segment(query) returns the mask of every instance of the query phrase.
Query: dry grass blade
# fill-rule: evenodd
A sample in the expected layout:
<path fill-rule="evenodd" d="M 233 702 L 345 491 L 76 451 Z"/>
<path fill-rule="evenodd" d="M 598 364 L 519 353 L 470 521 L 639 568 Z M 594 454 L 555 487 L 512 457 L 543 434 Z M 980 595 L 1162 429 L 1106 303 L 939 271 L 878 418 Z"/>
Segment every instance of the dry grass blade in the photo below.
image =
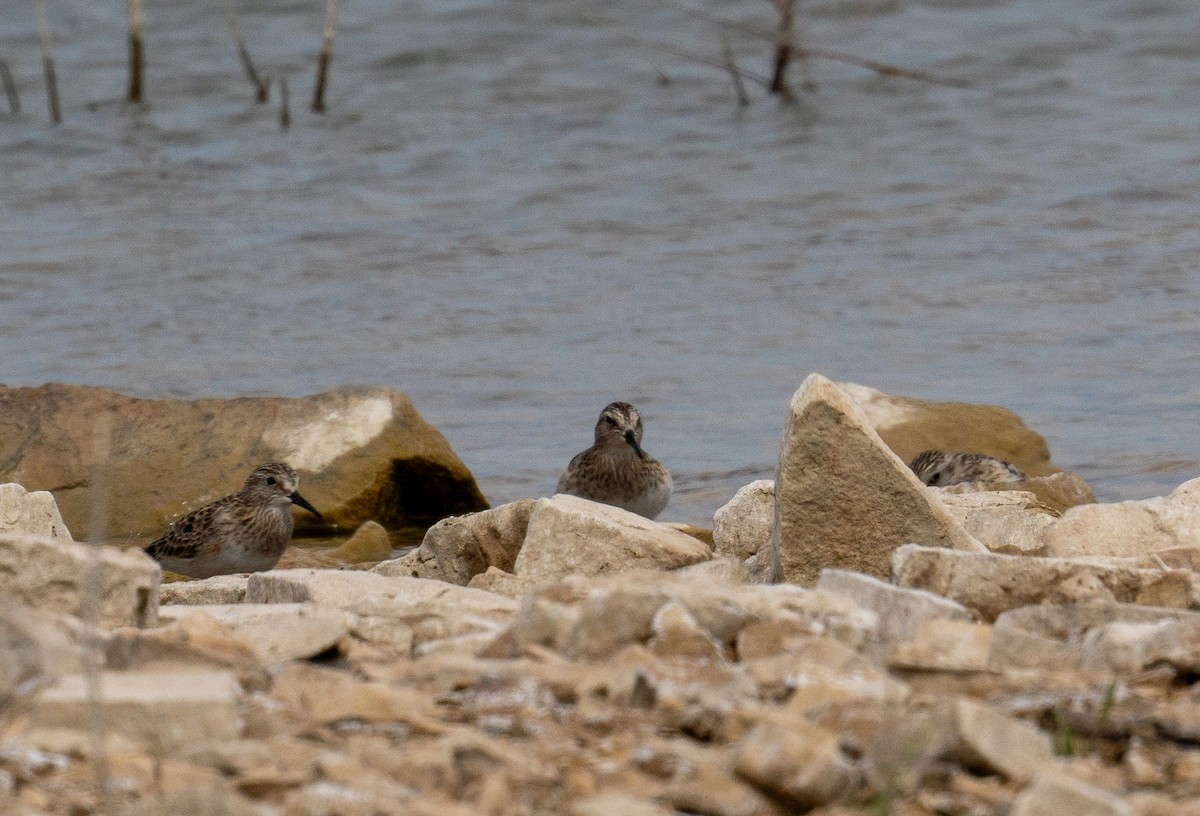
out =
<path fill-rule="evenodd" d="M 326 9 L 326 15 L 323 29 L 322 44 L 319 60 L 312 104 L 312 111 L 319 113 L 326 111 L 325 97 L 333 40 L 336 24 L 336 0 L 327 0 Z"/>
<path fill-rule="evenodd" d="M 141 103 L 143 99 L 144 49 L 144 19 L 143 0 L 128 0 L 129 48 L 129 78 L 128 101 L 132 103 Z"/>
<path fill-rule="evenodd" d="M 3 84 L 8 101 L 10 113 L 15 115 L 20 113 L 20 100 L 18 90 L 15 79 L 7 62 L 0 59 L 0 80 Z"/>
<path fill-rule="evenodd" d="M 256 101 L 262 104 L 267 102 L 269 98 L 269 81 L 261 77 L 257 71 L 243 37 L 239 21 L 233 6 L 232 0 L 225 0 L 224 7 L 227 24 L 234 40 L 238 55 L 249 80 L 255 89 Z"/>
<path fill-rule="evenodd" d="M 34 0 L 35 10 L 42 53 L 49 111 L 52 124 L 56 125 L 62 122 L 62 116 L 59 101 L 56 70 L 53 56 L 49 24 L 44 0 Z"/>
<path fill-rule="evenodd" d="M 90 492 L 91 500 L 88 529 L 91 554 L 83 602 L 83 619 L 91 633 L 97 632 L 103 583 L 102 576 L 101 548 L 105 546 L 109 519 L 109 461 L 113 423 L 111 415 L 102 413 L 98 418 L 93 431 L 93 467 Z M 90 716 L 90 733 L 99 813 L 111 813 L 111 782 L 106 747 L 106 725 L 101 699 L 103 692 L 100 677 L 103 661 L 103 646 L 98 637 L 92 635 L 84 650 L 84 672 Z"/>

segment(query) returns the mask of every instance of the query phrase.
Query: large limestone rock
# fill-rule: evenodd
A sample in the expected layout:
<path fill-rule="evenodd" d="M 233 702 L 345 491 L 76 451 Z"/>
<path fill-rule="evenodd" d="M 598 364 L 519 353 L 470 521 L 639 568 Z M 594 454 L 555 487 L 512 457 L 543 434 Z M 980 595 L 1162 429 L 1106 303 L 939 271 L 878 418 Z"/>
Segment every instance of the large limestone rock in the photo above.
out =
<path fill-rule="evenodd" d="M 1037 776 L 1034 780 L 1016 799 L 1010 812 L 1011 816 L 1047 816 L 1051 814 L 1070 814 L 1074 816 L 1134 816 L 1134 809 L 1120 797 L 1077 779 L 1050 770 Z"/>
<path fill-rule="evenodd" d="M 1019 416 L 1004 407 L 954 402 L 940 402 L 888 395 L 869 387 L 841 382 L 840 387 L 858 406 L 884 442 L 905 462 L 910 462 L 921 451 L 932 449 L 954 452 L 975 452 L 997 457 L 1016 465 L 1030 476 L 1046 475 L 1060 470 L 1051 464 L 1048 447 L 1043 437 L 1027 428 Z"/>
<path fill-rule="evenodd" d="M 102 627 L 128 626 L 141 627 L 155 626 L 157 619 L 161 570 L 153 560 L 141 552 L 120 550 L 20 534 L 0 533 L 0 595 L 13 602 L 54 613 L 65 613 L 84 618 L 89 594 L 88 582 L 94 576 L 97 582 L 95 622 Z"/>
<path fill-rule="evenodd" d="M 72 537 L 62 517 L 52 494 L 47 491 L 27 492 L 22 485 L 14 483 L 0 485 L 0 531 L 23 533 L 58 540 L 71 541 Z"/>
<path fill-rule="evenodd" d="M 94 472 L 94 427 L 98 416 L 112 417 L 111 455 L 103 472 L 110 503 L 110 535 L 153 538 L 180 514 L 238 489 L 254 467 L 273 458 L 289 462 L 302 476 L 302 493 L 327 517 L 324 523 L 297 511 L 298 533 L 330 527 L 351 530 L 371 518 L 387 527 L 426 526 L 445 516 L 482 509 L 487 505 L 472 477 L 441 434 L 422 419 L 405 395 L 385 388 L 333 391 L 302 398 L 264 398 L 169 400 L 135 399 L 100 388 L 53 384 L 30 388 L 0 388 L 0 479 L 18 482 L 30 490 L 51 490 L 71 531 L 86 538 Z"/>
<path fill-rule="evenodd" d="M 266 665 L 318 655 L 336 645 L 350 630 L 348 616 L 340 611 L 309 604 L 238 604 L 186 605 L 161 608 L 160 619 L 166 624 L 206 614 L 248 644 Z"/>
<path fill-rule="evenodd" d="M 435 579 L 466 586 L 474 576 L 486 573 L 490 567 L 511 573 L 524 539 L 536 502 L 532 499 L 524 499 L 488 510 L 444 519 L 429 528 L 419 548 L 400 558 L 378 564 L 372 571 L 382 575 Z"/>
<path fill-rule="evenodd" d="M 1134 602 L 1143 589 L 1161 581 L 1162 570 L 1141 569 L 1122 563 L 1090 559 L 1039 558 L 988 553 L 969 553 L 907 545 L 895 553 L 893 567 L 895 583 L 900 586 L 926 590 L 953 600 L 975 610 L 986 620 L 991 621 L 1005 611 L 1032 604 L 1107 601 Z"/>
<path fill-rule="evenodd" d="M 1200 500 L 1195 495 L 1200 487 L 1200 478 L 1183 484 L 1168 496 L 1135 501 L 1101 504 L 1086 504 L 1071 508 L 1046 532 L 1047 554 L 1059 556 L 1098 555 L 1113 556 L 1134 556 L 1158 550 L 1179 547 L 1195 547 L 1200 545 Z"/>
<path fill-rule="evenodd" d="M 862 572 L 885 580 L 890 574 L 891 552 L 901 545 L 912 543 L 978 552 L 985 549 L 964 530 L 874 431 L 864 414 L 847 395 L 825 377 L 810 374 L 793 397 L 781 447 L 776 483 L 776 519 L 770 547 L 778 552 L 785 580 L 806 585 L 814 584 L 821 570 L 830 567 Z"/>
<path fill-rule="evenodd" d="M 643 569 L 674 569 L 707 560 L 713 555 L 708 545 L 682 532 L 621 509 L 569 495 L 538 499 L 530 516 L 524 542 L 514 562 L 515 575 L 536 580 L 550 580 L 574 574 L 597 575 Z"/>

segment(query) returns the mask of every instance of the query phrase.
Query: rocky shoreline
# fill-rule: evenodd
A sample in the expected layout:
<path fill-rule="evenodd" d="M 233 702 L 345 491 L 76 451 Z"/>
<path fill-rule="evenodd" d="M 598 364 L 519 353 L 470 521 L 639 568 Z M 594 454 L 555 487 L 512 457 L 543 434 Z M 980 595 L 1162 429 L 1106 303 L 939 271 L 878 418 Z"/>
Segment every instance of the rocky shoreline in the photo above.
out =
<path fill-rule="evenodd" d="M 713 518 L 712 532 L 663 524 L 566 495 L 463 510 L 430 526 L 419 548 L 404 556 L 350 569 L 280 568 L 264 573 L 167 584 L 144 554 L 72 542 L 77 501 L 61 517 L 38 467 L 11 463 L 0 492 L 1 637 L 0 812 L 8 814 L 174 814 L 284 816 L 447 814 L 607 816 L 849 814 L 1200 816 L 1200 479 L 1147 501 L 1097 504 L 1081 478 L 1053 467 L 1043 440 L 1002 408 L 907 401 L 812 375 L 785 412 L 777 478 L 744 486 Z M 370 496 L 392 496 L 386 462 L 398 441 L 379 442 L 403 401 L 378 391 L 374 414 L 324 394 L 318 422 L 290 413 L 301 428 L 332 427 L 357 473 L 373 473 Z M 903 463 L 928 446 L 988 453 L 1016 462 L 1031 478 L 1002 489 L 924 487 Z M 297 409 L 280 402 L 270 423 L 240 422 L 260 452 L 265 427 L 291 440 L 277 416 Z M 345 546 L 343 560 L 371 562 L 383 532 L 375 525 L 361 534 L 377 546 Z M 314 481 L 341 508 L 370 506 L 319 475 Z M 470 502 L 482 502 L 468 473 L 448 467 Z M 397 439 L 417 426 L 412 418 L 393 423 Z M 346 532 L 371 516 L 345 511 Z M 354 430 L 369 413 L 376 435 Z"/>

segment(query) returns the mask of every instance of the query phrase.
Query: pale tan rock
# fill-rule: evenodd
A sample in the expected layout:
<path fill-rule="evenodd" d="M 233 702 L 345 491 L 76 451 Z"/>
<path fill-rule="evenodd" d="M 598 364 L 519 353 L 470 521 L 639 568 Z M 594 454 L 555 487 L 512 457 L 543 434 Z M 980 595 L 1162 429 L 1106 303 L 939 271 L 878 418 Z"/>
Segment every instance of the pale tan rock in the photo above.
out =
<path fill-rule="evenodd" d="M 1157 664 L 1170 665 L 1184 673 L 1192 674 L 1200 672 L 1200 653 L 1195 646 L 1200 640 L 1200 615 L 1186 618 L 1165 618 L 1152 622 L 1112 622 L 1091 630 L 1082 638 L 1080 665 L 1084 671 L 1104 671 L 1121 674 L 1134 674 Z"/>
<path fill-rule="evenodd" d="M 29 681 L 39 678 L 48 678 L 78 670 L 85 652 L 78 631 L 72 632 L 65 623 L 56 616 L 5 603 L 0 605 L 0 701 L 14 701 Z"/>
<path fill-rule="evenodd" d="M 658 608 L 651 622 L 652 635 L 647 645 L 651 652 L 663 658 L 682 658 L 707 662 L 724 661 L 723 648 L 696 621 L 688 610 L 676 602 L 669 601 Z"/>
<path fill-rule="evenodd" d="M 309 604 L 282 604 L 185 605 L 177 607 L 161 607 L 159 620 L 166 625 L 199 613 L 210 616 L 248 644 L 265 664 L 269 664 L 310 657 L 326 651 L 343 639 L 350 631 L 348 616 L 340 611 Z"/>
<path fill-rule="evenodd" d="M 573 496 L 561 494 L 548 499 L 539 499 L 530 515 L 525 539 L 513 566 L 516 575 L 541 581 L 575 574 L 594 575 L 650 568 L 672 569 L 704 561 L 711 557 L 711 549 L 696 538 L 624 510 Z"/>
<path fill-rule="evenodd" d="M 1161 571 L 1134 568 L 1124 564 L 1077 558 L 1039 558 L 988 553 L 970 553 L 909 545 L 896 550 L 893 565 L 894 581 L 899 586 L 923 589 L 956 601 L 976 611 L 989 622 L 1003 612 L 1026 605 L 1045 603 L 1069 603 L 1094 600 L 1132 602 L 1143 588 L 1161 578 Z"/>
<path fill-rule="evenodd" d="M 988 488 L 993 491 L 1012 491 L 1032 493 L 1038 502 L 1051 511 L 1060 514 L 1073 507 L 1097 502 L 1095 496 L 1089 485 L 1076 472 L 1064 471 L 1046 475 L 1031 477 L 1023 481 L 1007 483 L 994 483 Z M 952 491 L 954 487 L 947 489 Z"/>
<path fill-rule="evenodd" d="M 250 575 L 245 603 L 312 603 L 361 615 L 396 619 L 412 627 L 414 648 L 419 648 L 423 642 L 484 632 L 496 633 L 511 620 L 517 609 L 517 601 L 489 592 L 452 585 L 441 581 L 398 577 L 389 579 L 366 571 L 276 570 Z"/>
<path fill-rule="evenodd" d="M 1053 753 L 1049 737 L 1031 724 L 1006 716 L 974 701 L 959 699 L 947 705 L 940 720 L 949 731 L 949 742 L 941 753 L 969 767 L 999 774 L 1016 781 L 1026 781 L 1045 770 L 1053 761 Z"/>
<path fill-rule="evenodd" d="M 1137 556 L 1151 551 L 1194 545 L 1200 538 L 1200 505 L 1169 496 L 1114 503 L 1081 505 L 1067 510 L 1061 519 L 1050 528 L 1046 537 L 1048 555 L 1063 557 L 1092 555 L 1097 556 Z"/>
<path fill-rule="evenodd" d="M 847 569 L 886 579 L 890 572 L 891 553 L 898 547 L 909 542 L 978 552 L 984 548 L 968 535 L 898 457 L 886 445 L 851 398 L 823 376 L 812 373 L 793 396 L 783 436 L 775 485 L 776 517 L 770 547 L 778 551 L 784 577 L 789 582 L 812 585 L 823 568 Z"/>
<path fill-rule="evenodd" d="M 1181 631 L 1196 630 L 1200 625 L 1200 613 L 1196 612 L 1123 603 L 1093 602 L 1027 606 L 1003 613 L 995 621 L 988 666 L 998 670 L 1021 669 L 1061 671 L 1065 672 L 1082 671 L 1085 655 L 1085 646 L 1094 635 L 1089 635 L 1115 623 L 1156 625 L 1163 621 L 1181 621 Z M 1122 662 L 1093 644 L 1087 647 L 1094 652 L 1089 658 L 1093 665 L 1111 660 Z"/>
<path fill-rule="evenodd" d="M 852 702 L 897 706 L 909 698 L 911 690 L 907 684 L 890 676 L 877 662 L 830 638 L 810 636 L 805 640 L 793 639 L 787 651 L 772 657 L 753 659 L 742 658 L 745 669 L 758 687 L 760 695 L 767 698 L 788 696 L 786 710 L 807 717 L 813 712 L 828 706 Z"/>
<path fill-rule="evenodd" d="M 677 574 L 691 576 L 706 576 L 727 583 L 743 584 L 751 582 L 749 572 L 744 562 L 738 559 L 729 557 L 721 557 L 673 570 Z"/>
<path fill-rule="evenodd" d="M 714 557 L 732 557 L 743 561 L 752 556 L 769 543 L 775 515 L 774 480 L 758 480 L 740 488 L 731 500 L 715 512 L 713 520 Z"/>
<path fill-rule="evenodd" d="M 292 663 L 284 667 L 276 677 L 271 696 L 316 722 L 331 722 L 348 719 L 358 719 L 367 722 L 407 722 L 426 729 L 434 712 L 433 701 L 415 689 L 375 682 L 362 681 L 343 671 L 302 663 Z"/>
<path fill-rule="evenodd" d="M 909 637 L 889 644 L 886 650 L 886 663 L 894 668 L 915 669 L 927 671 L 962 672 L 980 672 L 988 670 L 993 629 L 989 625 L 960 620 L 933 619 L 921 621 Z"/>
<path fill-rule="evenodd" d="M 233 673 L 227 671 L 191 670 L 167 672 L 103 672 L 99 674 L 100 693 L 98 702 L 106 727 L 151 744 L 173 749 L 203 739 L 225 740 L 237 737 L 241 727 L 238 705 L 242 691 Z M 31 715 L 34 727 L 63 727 L 84 730 L 89 729 L 93 707 L 83 675 L 67 675 L 38 693 Z"/>
<path fill-rule="evenodd" d="M 632 816 L 672 816 L 672 811 L 650 800 L 619 792 L 603 792 L 577 800 L 571 805 L 570 816 Z"/>
<path fill-rule="evenodd" d="M 1047 816 L 1061 814 L 1075 816 L 1135 816 L 1132 808 L 1121 798 L 1109 792 L 1065 775 L 1049 772 L 1039 774 L 1034 780 L 1017 798 L 1010 816 Z"/>
<path fill-rule="evenodd" d="M 956 621 L 970 621 L 973 615 L 967 608 L 951 600 L 926 591 L 895 586 L 867 575 L 842 570 L 824 569 L 815 585 L 817 589 L 842 595 L 875 614 L 880 622 L 878 633 L 879 643 L 883 645 L 910 639 L 922 624 L 931 620 Z"/>
<path fill-rule="evenodd" d="M 329 553 L 330 557 L 341 562 L 351 564 L 359 564 L 371 562 L 384 561 L 391 557 L 392 545 L 386 529 L 374 520 L 367 520 L 362 523 L 346 541 Z"/>
<path fill-rule="evenodd" d="M 1141 588 L 1134 600 L 1137 604 L 1185 609 L 1200 609 L 1200 572 L 1181 569 L 1174 569 L 1163 572 L 1160 576 Z"/>
<path fill-rule="evenodd" d="M 238 489 L 255 466 L 270 460 L 286 461 L 301 474 L 302 494 L 326 516 L 323 522 L 300 511 L 296 516 L 298 531 L 327 530 L 329 523 L 348 530 L 371 518 L 389 528 L 429 524 L 447 515 L 481 509 L 487 505 L 472 477 L 441 434 L 421 418 L 406 395 L 388 389 L 346 389 L 300 398 L 172 399 L 133 399 L 102 388 L 54 384 L 30 388 L 0 388 L 0 461 L 7 463 L 0 479 L 18 482 L 30 490 L 51 490 L 71 531 L 86 539 L 94 466 L 93 429 L 97 415 L 110 415 L 113 422 L 111 454 L 106 462 L 110 536 L 154 536 L 180 515 Z"/>
<path fill-rule="evenodd" d="M 19 483 L 0 484 L 0 531 L 27 534 L 58 540 L 73 541 L 52 494 L 44 490 L 29 492 Z"/>
<path fill-rule="evenodd" d="M 785 723 L 759 725 L 735 747 L 735 768 L 738 775 L 772 795 L 781 797 L 802 807 L 811 808 L 834 801 L 853 791 L 861 782 L 858 769 L 841 751 L 836 734 L 796 718 Z"/>
<path fill-rule="evenodd" d="M 7 600 L 53 613 L 65 613 L 82 617 L 88 592 L 87 582 L 95 564 L 99 566 L 98 602 L 95 622 L 104 627 L 127 626 L 154 626 L 157 619 L 161 570 L 149 556 L 137 551 L 123 551 L 105 546 L 95 549 L 90 545 L 14 533 L 0 533 L 0 592 Z"/>
<path fill-rule="evenodd" d="M 519 599 L 536 586 L 538 582 L 534 580 L 520 577 L 494 567 L 489 567 L 487 571 L 473 576 L 467 587 L 491 592 L 511 598 Z"/>
<path fill-rule="evenodd" d="M 381 563 L 372 571 L 387 576 L 399 576 L 437 579 L 464 586 L 476 575 L 481 574 L 493 567 L 511 573 L 536 503 L 534 499 L 525 499 L 480 512 L 443 519 L 429 528 L 420 547 L 401 559 Z"/>
<path fill-rule="evenodd" d="M 1012 463 L 1031 476 L 1047 475 L 1059 470 L 1050 463 L 1049 449 L 1043 437 L 1027 428 L 1019 416 L 1004 407 L 966 403 L 929 401 L 913 398 L 887 395 L 875 389 L 851 383 L 840 383 L 839 387 L 851 397 L 886 444 L 905 462 L 910 462 L 919 453 L 931 449 L 953 452 L 974 452 L 993 456 Z"/>
<path fill-rule="evenodd" d="M 208 579 L 177 581 L 162 584 L 160 588 L 160 607 L 170 605 L 194 605 L 235 604 L 244 602 L 248 574 L 214 576 Z"/>
<path fill-rule="evenodd" d="M 1010 555 L 1041 555 L 1046 548 L 1044 539 L 1048 529 L 1055 524 L 1060 515 L 1043 504 L 1031 493 L 1016 490 L 956 493 L 938 488 L 929 488 L 967 532 L 991 551 Z"/>

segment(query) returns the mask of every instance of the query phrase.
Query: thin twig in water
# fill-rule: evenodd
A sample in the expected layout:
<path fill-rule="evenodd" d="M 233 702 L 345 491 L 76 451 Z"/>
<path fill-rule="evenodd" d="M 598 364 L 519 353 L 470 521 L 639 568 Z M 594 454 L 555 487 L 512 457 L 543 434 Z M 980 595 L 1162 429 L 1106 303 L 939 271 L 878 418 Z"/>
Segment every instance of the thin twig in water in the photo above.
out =
<path fill-rule="evenodd" d="M 741 76 L 738 72 L 733 52 L 727 37 L 722 33 L 722 48 L 726 66 L 729 71 L 736 93 L 739 106 L 744 108 L 750 104 L 750 99 L 746 92 L 743 80 Z"/>
<path fill-rule="evenodd" d="M 144 13 L 142 0 L 128 0 L 129 50 L 129 78 L 128 101 L 137 104 L 143 102 L 144 44 Z"/>
<path fill-rule="evenodd" d="M 793 30 L 795 0 L 777 0 L 780 16 L 776 40 L 774 64 L 770 92 L 777 94 L 787 94 L 786 71 L 790 61 L 793 49 Z"/>
<path fill-rule="evenodd" d="M 261 104 L 266 103 L 269 98 L 269 81 L 260 77 L 252 60 L 241 31 L 240 24 L 233 6 L 232 0 L 225 0 L 224 6 L 227 24 L 234 40 L 239 58 L 248 77 L 255 90 L 257 102 Z"/>
<path fill-rule="evenodd" d="M 56 72 L 53 57 L 49 24 L 44 0 L 34 0 L 39 36 L 41 45 L 49 111 L 52 124 L 58 125 L 62 120 L 61 109 L 59 103 Z"/>
<path fill-rule="evenodd" d="M 110 775 L 106 744 L 106 725 L 102 703 L 101 669 L 103 665 L 102 644 L 98 636 L 100 607 L 103 577 L 100 553 L 105 544 L 109 520 L 109 493 L 108 489 L 109 459 L 113 424 L 111 414 L 100 414 L 93 431 L 93 469 L 90 493 L 91 506 L 89 515 L 88 540 L 90 547 L 90 559 L 83 601 L 82 617 L 87 625 L 88 641 L 83 652 L 83 666 L 90 717 L 90 734 L 99 813 L 112 813 Z"/>
<path fill-rule="evenodd" d="M 15 115 L 20 113 L 20 100 L 17 86 L 9 65 L 6 61 L 0 59 L 0 79 L 3 83 L 6 95 L 8 100 L 10 113 Z"/>
<path fill-rule="evenodd" d="M 290 127 L 291 121 L 291 117 L 289 105 L 289 91 L 286 77 L 280 77 L 280 90 L 281 98 L 279 119 L 282 130 L 286 130 Z"/>
<path fill-rule="evenodd" d="M 332 46 L 336 23 L 336 0 L 327 0 L 326 13 L 322 37 L 322 45 L 319 59 L 312 106 L 314 112 L 321 113 L 326 110 L 325 101 L 325 92 L 331 56 Z"/>

